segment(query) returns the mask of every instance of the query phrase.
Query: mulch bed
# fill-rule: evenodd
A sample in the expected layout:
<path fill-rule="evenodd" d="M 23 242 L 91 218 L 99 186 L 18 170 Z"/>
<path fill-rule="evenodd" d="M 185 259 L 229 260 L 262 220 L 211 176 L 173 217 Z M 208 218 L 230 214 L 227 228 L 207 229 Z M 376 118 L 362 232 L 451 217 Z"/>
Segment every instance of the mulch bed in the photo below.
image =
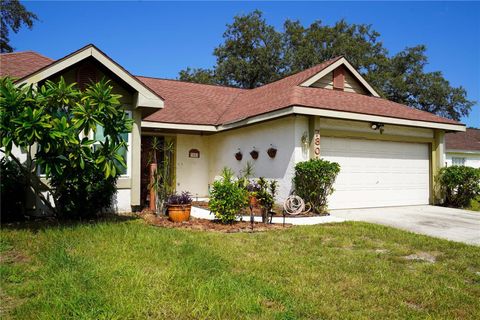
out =
<path fill-rule="evenodd" d="M 261 232 L 270 230 L 283 229 L 291 227 L 290 223 L 284 226 L 281 224 L 266 224 L 255 222 L 252 230 L 251 222 L 242 221 L 238 221 L 231 224 L 223 224 L 216 220 L 199 219 L 191 217 L 190 220 L 182 223 L 171 222 L 166 216 L 158 216 L 148 213 L 143 213 L 142 218 L 151 225 L 167 228 L 177 228 L 193 230 L 212 231 L 227 233 L 248 232 L 248 233 L 255 232 Z"/>

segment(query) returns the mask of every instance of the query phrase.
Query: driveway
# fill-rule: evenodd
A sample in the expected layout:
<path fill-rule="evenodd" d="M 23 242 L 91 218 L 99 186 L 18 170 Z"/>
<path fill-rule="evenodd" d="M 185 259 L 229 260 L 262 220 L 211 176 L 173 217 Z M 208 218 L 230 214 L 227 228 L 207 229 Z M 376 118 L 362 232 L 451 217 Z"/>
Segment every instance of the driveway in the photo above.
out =
<path fill-rule="evenodd" d="M 434 206 L 424 205 L 422 206 L 412 206 L 358 209 L 331 210 L 330 214 L 335 217 L 343 218 L 347 220 L 371 222 L 394 227 L 422 234 L 475 245 L 480 245 L 480 212 Z"/>

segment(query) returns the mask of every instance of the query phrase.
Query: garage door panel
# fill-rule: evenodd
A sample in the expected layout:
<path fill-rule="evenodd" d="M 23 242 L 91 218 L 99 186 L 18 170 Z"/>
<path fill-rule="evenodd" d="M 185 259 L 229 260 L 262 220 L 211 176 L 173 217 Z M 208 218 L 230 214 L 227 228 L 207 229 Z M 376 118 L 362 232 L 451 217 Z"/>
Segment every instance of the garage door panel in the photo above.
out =
<path fill-rule="evenodd" d="M 340 138 L 321 137 L 321 158 L 339 163 L 341 168 L 334 187 L 336 191 L 329 197 L 329 207 L 333 209 L 407 205 L 428 204 L 429 192 L 429 150 L 427 144 L 423 144 L 369 140 Z"/>

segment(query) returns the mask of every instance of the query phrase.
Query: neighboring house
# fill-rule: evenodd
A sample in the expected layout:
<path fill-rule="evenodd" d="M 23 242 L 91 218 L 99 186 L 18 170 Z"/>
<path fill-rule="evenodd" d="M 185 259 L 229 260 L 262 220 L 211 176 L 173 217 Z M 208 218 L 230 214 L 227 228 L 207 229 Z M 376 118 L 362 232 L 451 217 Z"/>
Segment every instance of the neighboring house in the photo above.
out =
<path fill-rule="evenodd" d="M 445 137 L 446 149 L 446 166 L 456 165 L 471 166 L 469 167 L 480 168 L 480 129 L 469 128 L 464 132 L 447 133 Z"/>
<path fill-rule="evenodd" d="M 280 184 L 278 201 L 285 199 L 291 191 L 295 163 L 313 158 L 322 158 L 340 163 L 341 171 L 334 186 L 335 191 L 328 201 L 331 209 L 429 204 L 434 202 L 433 185 L 434 175 L 444 163 L 444 137 L 446 132 L 466 131 L 463 124 L 384 99 L 373 89 L 345 58 L 338 57 L 308 69 L 255 89 L 239 89 L 132 75 L 93 45 L 89 45 L 58 60 L 54 61 L 33 52 L 13 53 L 1 55 L 0 75 L 8 75 L 19 78 L 17 83 L 41 83 L 47 79 L 55 80 L 62 76 L 69 81 L 82 84 L 91 79 L 98 80 L 105 76 L 111 80 L 116 92 L 122 94 L 124 107 L 134 119 L 133 131 L 128 138 L 127 171 L 118 180 L 117 206 L 120 211 L 140 210 L 147 202 L 149 145 L 153 136 L 159 137 L 161 141 L 174 140 L 176 148 L 172 168 L 175 172 L 175 186 L 178 191 L 187 190 L 197 197 L 208 197 L 210 185 L 225 165 L 238 173 L 249 161 L 253 163 L 256 175 L 277 179 Z M 270 158 L 266 151 L 273 146 L 278 150 L 275 158 Z M 260 153 L 258 159 L 253 160 L 249 152 L 255 149 Z M 243 155 L 242 160 L 237 160 L 235 155 L 239 150 Z"/>

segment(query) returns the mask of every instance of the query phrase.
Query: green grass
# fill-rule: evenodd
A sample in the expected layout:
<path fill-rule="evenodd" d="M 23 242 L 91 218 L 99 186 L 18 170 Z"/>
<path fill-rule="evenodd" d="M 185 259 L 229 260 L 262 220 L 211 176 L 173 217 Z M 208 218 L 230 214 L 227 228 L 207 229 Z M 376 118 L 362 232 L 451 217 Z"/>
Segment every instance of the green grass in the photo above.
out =
<path fill-rule="evenodd" d="M 378 319 L 395 318 L 480 319 L 480 248 L 414 234 L 386 227 L 362 223 L 348 223 L 302 227 L 251 234 L 228 234 L 160 228 L 146 225 L 141 219 L 44 228 L 36 230 L 2 228 L 0 250 L 2 254 L 0 269 L 1 285 L 1 318 L 36 319 L 243 319 Z M 437 263 L 406 260 L 404 256 L 425 251 L 437 257 Z"/>
<path fill-rule="evenodd" d="M 471 200 L 470 205 L 468 209 L 474 211 L 480 211 L 480 196 L 479 196 L 475 199 Z"/>

